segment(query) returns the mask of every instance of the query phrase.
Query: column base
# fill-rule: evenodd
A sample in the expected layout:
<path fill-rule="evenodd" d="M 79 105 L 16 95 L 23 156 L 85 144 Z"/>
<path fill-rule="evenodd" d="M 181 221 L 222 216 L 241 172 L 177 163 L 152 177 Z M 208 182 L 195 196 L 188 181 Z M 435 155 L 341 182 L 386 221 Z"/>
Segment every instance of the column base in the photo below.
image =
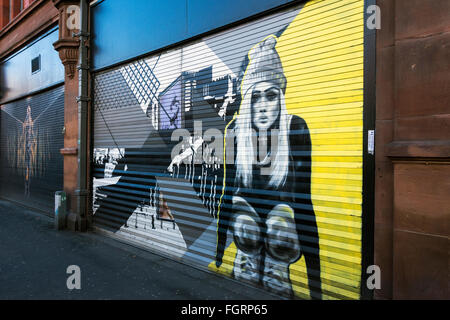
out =
<path fill-rule="evenodd" d="M 72 231 L 78 231 L 83 232 L 87 231 L 87 219 L 78 215 L 79 214 L 74 213 L 70 213 L 67 217 L 67 229 L 68 229 Z"/>

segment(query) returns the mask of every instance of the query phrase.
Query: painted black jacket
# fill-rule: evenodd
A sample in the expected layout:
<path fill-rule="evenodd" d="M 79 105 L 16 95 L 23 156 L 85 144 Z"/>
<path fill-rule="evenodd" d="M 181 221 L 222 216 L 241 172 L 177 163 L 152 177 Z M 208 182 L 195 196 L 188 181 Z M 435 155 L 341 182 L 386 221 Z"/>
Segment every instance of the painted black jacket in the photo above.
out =
<path fill-rule="evenodd" d="M 279 204 L 287 204 L 294 210 L 296 229 L 302 253 L 305 257 L 309 284 L 312 298 L 321 299 L 320 261 L 319 254 L 319 240 L 316 219 L 311 199 L 311 142 L 309 130 L 305 121 L 300 117 L 294 115 L 290 121 L 289 138 L 289 169 L 287 178 L 284 186 L 276 190 L 269 186 L 270 176 L 260 174 L 260 169 L 254 166 L 253 171 L 252 188 L 244 188 L 236 182 L 236 170 L 234 165 L 227 164 L 226 169 L 225 185 L 218 220 L 218 239 L 216 257 L 216 266 L 221 265 L 226 244 L 227 232 L 230 227 L 231 218 L 233 214 L 231 201 L 234 194 L 245 198 L 250 205 L 252 205 L 264 222 L 269 211 Z M 227 136 L 234 136 L 235 120 L 228 126 Z M 235 155 L 236 153 L 236 139 L 233 139 L 235 144 Z"/>

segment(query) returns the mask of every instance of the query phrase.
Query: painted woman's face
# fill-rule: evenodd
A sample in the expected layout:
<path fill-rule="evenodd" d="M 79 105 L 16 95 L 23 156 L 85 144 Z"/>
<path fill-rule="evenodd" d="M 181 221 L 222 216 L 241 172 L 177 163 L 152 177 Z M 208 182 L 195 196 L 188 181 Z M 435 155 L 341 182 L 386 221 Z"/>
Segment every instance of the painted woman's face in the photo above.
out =
<path fill-rule="evenodd" d="M 253 125 L 259 130 L 268 130 L 276 120 L 278 117 L 280 109 L 279 103 L 280 99 L 280 90 L 277 86 L 270 82 L 261 82 L 256 84 L 253 90 L 251 98 L 252 113 L 252 117 Z"/>

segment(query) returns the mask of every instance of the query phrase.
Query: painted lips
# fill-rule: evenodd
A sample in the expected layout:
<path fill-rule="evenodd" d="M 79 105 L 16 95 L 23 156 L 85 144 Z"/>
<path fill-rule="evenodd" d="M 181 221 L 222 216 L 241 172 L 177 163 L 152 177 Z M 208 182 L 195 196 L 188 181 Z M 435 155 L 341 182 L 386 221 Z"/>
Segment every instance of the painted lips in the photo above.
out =
<path fill-rule="evenodd" d="M 268 122 L 268 117 L 266 116 L 260 116 L 259 118 L 259 122 L 263 123 L 264 124 Z"/>

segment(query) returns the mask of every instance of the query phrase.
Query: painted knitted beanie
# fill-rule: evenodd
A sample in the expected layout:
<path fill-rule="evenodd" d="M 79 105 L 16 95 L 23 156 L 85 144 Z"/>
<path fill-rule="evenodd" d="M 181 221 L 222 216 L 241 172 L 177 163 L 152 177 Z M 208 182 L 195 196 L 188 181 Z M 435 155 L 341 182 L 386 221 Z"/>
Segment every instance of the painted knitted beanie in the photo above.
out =
<path fill-rule="evenodd" d="M 251 87 L 257 83 L 265 81 L 273 82 L 285 93 L 287 81 L 283 71 L 282 63 L 275 47 L 277 42 L 275 35 L 270 35 L 251 49 L 248 54 L 249 63 L 242 81 L 241 92 L 243 97 Z"/>

